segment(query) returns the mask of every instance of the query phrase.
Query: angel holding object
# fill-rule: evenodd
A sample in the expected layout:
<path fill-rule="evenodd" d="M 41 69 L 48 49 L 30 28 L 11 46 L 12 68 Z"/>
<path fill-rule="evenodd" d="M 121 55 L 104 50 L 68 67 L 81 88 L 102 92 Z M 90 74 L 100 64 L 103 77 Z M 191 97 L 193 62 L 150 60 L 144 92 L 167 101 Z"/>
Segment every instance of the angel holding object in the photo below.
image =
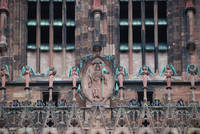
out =
<path fill-rule="evenodd" d="M 77 82 L 80 76 L 80 71 L 78 67 L 75 66 L 71 67 L 71 68 L 68 74 L 68 78 L 72 77 L 70 78 L 72 78 L 73 86 L 73 87 L 77 87 Z"/>
<path fill-rule="evenodd" d="M 26 65 L 27 66 L 23 66 L 22 69 L 21 75 L 25 76 L 25 88 L 29 88 L 30 76 L 31 75 L 36 75 L 36 74 L 33 69 L 32 66 Z"/>
<path fill-rule="evenodd" d="M 167 83 L 167 89 L 171 89 L 171 76 L 176 75 L 177 75 L 176 71 L 172 64 L 169 64 L 163 67 L 161 72 L 160 75 L 161 76 L 163 76 L 163 73 L 165 75 Z"/>
<path fill-rule="evenodd" d="M 128 74 L 126 68 L 122 66 L 121 66 L 117 68 L 116 71 L 116 76 L 119 82 L 119 87 L 123 87 L 123 82 L 125 77 L 126 79 L 128 76 Z"/>
<path fill-rule="evenodd" d="M 200 74 L 199 71 L 198 65 L 195 66 L 194 64 L 190 64 L 189 66 L 188 64 L 186 71 L 186 75 L 188 78 L 189 79 L 190 78 L 191 85 L 191 89 L 195 89 L 195 76 Z"/>
<path fill-rule="evenodd" d="M 54 67 L 49 67 L 47 70 L 47 76 L 49 76 L 49 87 L 53 87 L 53 81 L 56 74 L 57 73 Z"/>
<path fill-rule="evenodd" d="M 137 76 L 138 77 L 142 75 L 143 81 L 143 88 L 147 88 L 147 82 L 149 78 L 149 75 L 153 75 L 153 73 L 149 66 L 144 65 L 144 66 L 140 68 L 138 73 Z"/>
<path fill-rule="evenodd" d="M 7 65 L 3 64 L 1 68 L 0 74 L 2 86 L 2 88 L 5 88 L 6 80 L 7 78 L 8 80 L 9 74 L 9 70 Z"/>

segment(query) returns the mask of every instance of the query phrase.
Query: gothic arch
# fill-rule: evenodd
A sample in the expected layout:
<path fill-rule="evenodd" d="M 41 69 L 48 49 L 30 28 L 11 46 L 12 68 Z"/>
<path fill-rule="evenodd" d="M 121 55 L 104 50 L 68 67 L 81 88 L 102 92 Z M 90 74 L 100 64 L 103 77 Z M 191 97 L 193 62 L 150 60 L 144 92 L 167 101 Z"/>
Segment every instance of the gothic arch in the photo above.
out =
<path fill-rule="evenodd" d="M 18 128 L 17 134 L 27 134 L 25 133 L 30 134 L 34 134 L 34 133 L 32 128 L 20 128 L 19 130 Z"/>
<path fill-rule="evenodd" d="M 68 129 L 65 134 L 82 134 L 82 132 L 80 128 L 74 127 L 72 127 Z"/>
<path fill-rule="evenodd" d="M 179 134 L 178 130 L 175 128 L 166 128 L 166 130 L 165 128 L 161 134 Z"/>
<path fill-rule="evenodd" d="M 124 127 L 119 127 L 115 129 L 114 134 L 130 134 L 131 133 L 129 129 L 130 128 Z"/>
<path fill-rule="evenodd" d="M 47 128 L 43 128 L 42 133 L 43 134 L 58 134 L 58 132 L 56 128 L 52 128 L 51 127 Z"/>
<path fill-rule="evenodd" d="M 138 132 L 135 134 L 154 134 L 154 131 L 150 128 L 140 128 Z"/>
<path fill-rule="evenodd" d="M 0 134 L 9 134 L 8 130 L 6 129 L 0 129 Z"/>
<path fill-rule="evenodd" d="M 107 134 L 106 129 L 102 128 L 98 129 L 98 128 L 94 129 L 91 129 L 89 133 L 90 134 Z"/>

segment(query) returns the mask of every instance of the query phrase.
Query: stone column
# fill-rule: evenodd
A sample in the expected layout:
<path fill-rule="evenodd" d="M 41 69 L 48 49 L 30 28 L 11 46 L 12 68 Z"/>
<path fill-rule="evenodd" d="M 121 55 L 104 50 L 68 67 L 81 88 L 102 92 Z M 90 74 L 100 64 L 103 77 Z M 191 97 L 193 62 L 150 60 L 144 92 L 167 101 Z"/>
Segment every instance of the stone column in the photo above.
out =
<path fill-rule="evenodd" d="M 36 7 L 37 11 L 37 16 L 36 20 L 37 24 L 36 29 L 36 72 L 39 73 L 40 73 L 40 46 L 41 42 L 39 41 L 41 40 L 40 37 L 41 39 L 40 34 L 41 36 L 40 21 L 41 17 L 40 16 L 40 0 L 37 0 L 37 9 Z"/>
<path fill-rule="evenodd" d="M 145 4 L 144 0 L 142 0 L 141 5 L 141 19 L 142 27 L 141 32 L 142 46 L 142 65 L 145 65 L 146 64 L 146 60 L 145 47 L 146 42 L 145 35 Z"/>
<path fill-rule="evenodd" d="M 119 87 L 120 95 L 120 99 L 121 101 L 124 100 L 124 87 Z"/>
<path fill-rule="evenodd" d="M 1 87 L 0 89 L 2 92 L 1 102 L 5 102 L 6 100 L 6 88 L 5 87 Z"/>
<path fill-rule="evenodd" d="M 24 89 L 26 93 L 25 92 L 26 101 L 32 101 L 30 100 L 31 98 L 30 89 L 31 91 L 30 87 L 25 87 Z"/>
<path fill-rule="evenodd" d="M 53 37 L 54 39 L 53 33 L 54 35 L 53 30 L 53 18 L 54 20 L 53 11 L 53 7 L 54 9 L 53 4 L 53 0 L 50 0 L 50 4 L 49 11 L 50 9 L 49 13 L 50 11 L 50 17 L 49 15 L 50 19 L 49 34 L 49 66 L 52 67 L 53 65 L 53 48 L 54 41 Z"/>
<path fill-rule="evenodd" d="M 72 87 L 73 96 L 72 101 L 76 101 L 76 93 L 77 87 Z"/>
<path fill-rule="evenodd" d="M 185 12 L 188 18 L 189 36 L 187 44 L 187 47 L 189 50 L 191 54 L 195 49 L 194 36 L 194 16 L 196 11 L 194 5 L 193 0 L 187 0 L 186 3 L 186 7 Z"/>
<path fill-rule="evenodd" d="M 129 4 L 128 17 L 129 31 L 129 37 L 128 35 L 129 39 L 128 37 L 129 41 L 128 43 L 129 45 L 129 74 L 132 74 L 133 72 L 133 52 L 132 54 L 133 48 L 133 39 L 132 24 L 132 18 L 133 20 L 132 15 L 132 0 L 129 0 Z"/>
<path fill-rule="evenodd" d="M 49 102 L 52 102 L 53 100 L 52 91 L 53 93 L 53 87 L 50 87 L 48 88 L 49 92 Z"/>
<path fill-rule="evenodd" d="M 1 19 L 0 24 L 0 48 L 2 52 L 2 55 L 6 55 L 5 54 L 4 52 L 7 47 L 7 45 L 8 45 L 6 40 L 7 40 L 6 34 L 5 31 L 8 25 L 8 12 L 9 14 L 8 9 L 8 0 L 1 0 L 0 11 L 0 17 L 1 17 L 0 21 Z"/>
<path fill-rule="evenodd" d="M 154 53 L 155 63 L 155 70 L 156 74 L 158 71 L 158 4 L 157 0 L 155 0 L 154 5 L 154 25 L 155 23 L 154 28 L 154 35 L 155 49 Z"/>
<path fill-rule="evenodd" d="M 165 88 L 168 90 L 168 104 L 171 104 L 171 92 L 172 88 L 170 87 Z"/>
<path fill-rule="evenodd" d="M 147 105 L 147 87 L 142 88 L 144 89 L 144 96 L 143 101 L 144 99 L 144 105 Z"/>

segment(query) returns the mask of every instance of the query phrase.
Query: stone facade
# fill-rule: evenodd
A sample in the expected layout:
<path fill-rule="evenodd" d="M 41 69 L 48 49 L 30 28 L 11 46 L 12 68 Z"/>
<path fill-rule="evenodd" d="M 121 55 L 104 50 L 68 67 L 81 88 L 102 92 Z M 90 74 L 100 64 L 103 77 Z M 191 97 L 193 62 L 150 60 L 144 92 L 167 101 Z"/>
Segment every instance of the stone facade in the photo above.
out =
<path fill-rule="evenodd" d="M 16 134 L 22 134 L 26 133 L 35 134 L 129 134 L 200 134 L 200 83 L 198 70 L 194 78 L 196 86 L 192 87 L 192 80 L 186 77 L 187 69 L 188 64 L 200 65 L 199 25 L 200 21 L 200 0 L 167 0 L 167 51 L 159 51 L 157 55 L 158 61 L 158 69 L 156 70 L 156 60 L 155 55 L 157 50 L 150 51 L 146 51 L 144 56 L 142 51 L 129 51 L 120 51 L 120 1 L 126 1 L 131 8 L 130 1 L 122 0 L 80 0 L 72 1 L 75 5 L 75 49 L 70 50 L 66 50 L 66 40 L 62 40 L 62 47 L 61 51 L 56 51 L 52 46 L 52 37 L 50 41 L 49 49 L 45 51 L 39 48 L 33 50 L 27 49 L 28 39 L 28 30 L 27 28 L 28 16 L 28 0 L 1 0 L 0 16 L 1 36 L 5 34 L 5 40 L 6 47 L 0 47 L 1 51 L 0 62 L 3 65 L 8 65 L 9 73 L 9 77 L 7 77 L 6 88 L 2 87 L 0 93 L 1 98 L 0 109 L 0 133 L 5 134 L 9 133 Z M 159 76 L 163 66 L 168 64 L 173 64 L 178 75 L 172 77 L 172 89 L 166 89 L 167 84 L 164 77 Z M 147 89 L 143 87 L 142 77 L 135 77 L 143 64 L 143 57 L 145 56 L 145 64 L 155 71 L 154 75 L 149 77 Z M 36 75 L 30 77 L 30 88 L 25 87 L 25 80 L 22 74 L 22 67 L 26 65 L 31 65 L 36 72 Z M 119 83 L 117 76 L 116 70 L 120 65 L 127 69 L 129 74 L 127 78 L 124 78 L 124 86 L 118 89 L 115 85 Z M 80 80 L 77 81 L 77 87 L 72 86 L 73 80 L 67 76 L 72 66 L 77 66 L 80 70 Z M 57 72 L 54 80 L 53 88 L 48 86 L 47 68 L 53 66 Z M 62 18 L 63 35 L 71 33 L 66 33 L 65 24 L 68 20 L 64 14 Z M 91 78 L 98 86 L 94 85 L 89 88 L 88 81 L 93 74 L 95 75 Z M 101 93 L 91 91 L 89 98 L 88 91 L 94 88 L 100 89 Z M 96 78 L 95 73 L 101 73 L 100 80 Z M 32 0 L 38 4 L 43 0 Z M 66 11 L 66 7 L 62 6 L 62 12 Z M 49 24 L 50 30 L 54 24 Z M 60 1 L 65 4 L 68 0 Z M 36 48 L 40 41 L 37 39 Z M 55 1 L 49 0 L 51 4 Z M 8 1 L 8 8 L 5 6 Z M 98 66 L 103 70 L 99 71 Z M 147 101 L 145 103 L 145 94 Z"/>

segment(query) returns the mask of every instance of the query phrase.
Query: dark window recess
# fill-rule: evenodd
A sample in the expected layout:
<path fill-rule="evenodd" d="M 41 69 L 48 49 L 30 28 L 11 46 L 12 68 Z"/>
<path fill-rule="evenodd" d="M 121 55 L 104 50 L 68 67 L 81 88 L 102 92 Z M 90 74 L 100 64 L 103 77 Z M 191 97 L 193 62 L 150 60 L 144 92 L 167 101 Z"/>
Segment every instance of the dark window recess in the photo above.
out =
<path fill-rule="evenodd" d="M 74 44 L 75 42 L 75 27 L 67 27 L 67 43 Z"/>
<path fill-rule="evenodd" d="M 55 102 L 56 107 L 58 104 L 59 97 L 59 93 L 57 92 L 52 92 L 52 101 Z M 46 105 L 47 102 L 49 102 L 49 92 L 43 92 L 43 101 Z"/>
<path fill-rule="evenodd" d="M 145 18 L 154 18 L 154 2 L 152 1 L 147 1 L 149 2 L 145 2 Z"/>
<path fill-rule="evenodd" d="M 28 20 L 31 20 L 36 19 L 36 2 L 28 2 Z"/>
<path fill-rule="evenodd" d="M 36 27 L 32 26 L 29 26 L 28 29 L 28 44 L 35 44 L 36 42 Z"/>
<path fill-rule="evenodd" d="M 141 43 L 141 26 L 133 26 L 133 42 L 136 43 Z"/>
<path fill-rule="evenodd" d="M 41 28 L 41 44 L 48 44 L 49 42 L 49 27 L 48 26 L 44 26 L 42 27 Z"/>
<path fill-rule="evenodd" d="M 145 34 L 146 38 L 146 43 L 153 43 L 154 41 L 154 26 L 146 26 L 146 36 Z"/>
<path fill-rule="evenodd" d="M 69 2 L 65 3 L 67 4 L 67 19 L 75 20 L 75 3 L 73 2 Z"/>
<path fill-rule="evenodd" d="M 41 2 L 41 19 L 49 19 L 49 4 L 50 6 L 49 2 Z"/>
<path fill-rule="evenodd" d="M 128 2 L 120 2 L 120 19 L 128 19 Z"/>
<path fill-rule="evenodd" d="M 62 2 L 54 2 L 54 19 L 62 19 Z"/>
<path fill-rule="evenodd" d="M 132 12 L 133 16 L 133 19 L 137 19 L 141 18 L 141 2 L 133 2 L 132 6 L 133 4 L 133 11 L 132 9 L 133 14 Z"/>
<path fill-rule="evenodd" d="M 137 91 L 138 97 L 138 101 L 140 105 L 141 103 L 141 102 L 145 101 L 143 100 L 144 94 L 144 92 L 143 91 L 139 91 L 138 93 Z M 153 92 L 149 91 L 147 93 L 147 101 L 150 102 L 151 105 L 153 102 Z"/>
<path fill-rule="evenodd" d="M 120 26 L 120 43 L 128 43 L 128 26 Z"/>
<path fill-rule="evenodd" d="M 46 105 L 46 102 L 50 101 L 49 100 L 49 92 L 43 92 L 43 101 Z"/>
<path fill-rule="evenodd" d="M 158 26 L 158 42 L 161 43 L 167 43 L 167 26 Z"/>
<path fill-rule="evenodd" d="M 55 26 L 54 29 L 54 43 L 57 44 L 62 44 L 62 27 L 60 26 Z"/>
<path fill-rule="evenodd" d="M 167 14 L 167 5 L 166 1 L 158 1 L 158 18 L 166 18 Z"/>

